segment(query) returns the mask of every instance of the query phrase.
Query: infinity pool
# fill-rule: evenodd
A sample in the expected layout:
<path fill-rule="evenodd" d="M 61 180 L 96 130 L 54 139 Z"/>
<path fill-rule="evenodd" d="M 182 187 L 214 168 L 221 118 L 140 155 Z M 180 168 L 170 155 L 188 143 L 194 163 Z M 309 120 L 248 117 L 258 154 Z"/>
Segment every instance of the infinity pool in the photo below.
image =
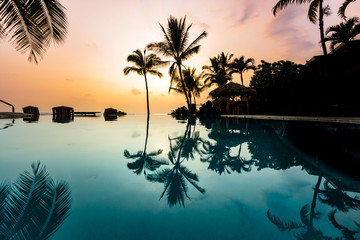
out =
<path fill-rule="evenodd" d="M 63 182 L 66 186 L 68 208 L 64 207 L 62 218 L 47 220 L 55 221 L 51 239 L 233 239 L 358 239 L 360 235 L 360 177 L 360 127 L 356 125 L 229 119 L 230 118 L 177 120 L 165 115 L 152 115 L 148 123 L 145 115 L 130 115 L 106 122 L 103 117 L 75 117 L 74 121 L 66 123 L 53 122 L 51 116 L 40 116 L 39 121 L 30 122 L 20 119 L 12 120 L 0 119 L 0 215 L 0 239 L 16 239 L 23 222 L 15 224 L 2 209 L 8 208 L 20 215 L 11 206 L 15 197 L 9 197 L 19 183 L 19 176 L 26 171 L 32 173 L 31 165 L 38 163 L 47 170 L 47 178 L 53 179 L 55 185 Z M 22 217 L 23 221 L 37 217 L 37 211 L 26 210 Z M 8 185 L 8 195 L 2 200 L 1 189 Z M 36 204 L 43 204 L 47 201 L 44 194 Z M 23 226 L 29 232 L 31 224 Z"/>

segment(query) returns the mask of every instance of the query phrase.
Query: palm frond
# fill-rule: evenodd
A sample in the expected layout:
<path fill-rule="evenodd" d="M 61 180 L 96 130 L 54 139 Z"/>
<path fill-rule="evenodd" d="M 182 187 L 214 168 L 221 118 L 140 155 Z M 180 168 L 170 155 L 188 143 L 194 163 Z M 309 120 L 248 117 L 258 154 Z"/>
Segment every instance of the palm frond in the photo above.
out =
<path fill-rule="evenodd" d="M 29 61 L 33 61 L 37 63 L 37 59 L 42 56 L 46 49 L 46 44 L 43 37 L 42 32 L 39 28 L 37 24 L 30 16 L 29 9 L 25 8 L 28 7 L 21 1 L 2 1 L 0 8 L 0 18 L 2 21 L 4 30 L 10 34 L 10 41 L 14 46 L 16 50 L 22 53 L 29 51 Z"/>
<path fill-rule="evenodd" d="M 283 221 L 279 218 L 275 216 L 270 213 L 270 210 L 267 211 L 267 216 L 268 218 L 279 230 L 284 231 L 289 231 L 300 228 L 305 228 L 303 227 L 305 226 L 300 223 L 295 222 L 291 221 Z"/>
<path fill-rule="evenodd" d="M 70 195 L 69 186 L 64 182 L 55 184 L 47 172 L 45 167 L 39 163 L 32 164 L 32 172 L 25 171 L 19 178 L 11 189 L 4 207 L 6 216 L 6 219 L 2 225 L 0 233 L 2 239 L 47 239 L 55 233 L 66 218 L 70 209 Z"/>
<path fill-rule="evenodd" d="M 346 18 L 345 13 L 345 11 L 349 4 L 357 0 L 345 0 L 341 6 L 340 7 L 338 11 L 338 15 L 345 19 Z"/>
<path fill-rule="evenodd" d="M 49 239 L 57 230 L 69 215 L 69 212 L 71 203 L 70 190 L 69 185 L 65 182 L 60 182 L 55 184 L 52 180 L 48 180 L 48 188 L 42 199 L 40 211 L 36 212 L 39 217 L 38 221 L 35 221 L 37 226 L 36 230 L 40 231 L 36 233 L 37 239 Z"/>
<path fill-rule="evenodd" d="M 58 1 L 54 1 L 39 0 L 35 1 L 31 1 L 31 5 L 29 8 L 34 13 L 30 14 L 35 18 L 38 23 L 38 25 L 42 32 L 46 43 L 49 43 L 52 39 L 56 44 L 60 44 L 64 42 L 67 32 L 67 25 L 68 25 L 66 16 L 65 11 L 65 7 Z"/>
<path fill-rule="evenodd" d="M 307 204 L 303 206 L 300 210 L 300 215 L 301 221 L 304 225 L 309 226 L 310 224 L 309 209 L 309 205 Z"/>
<path fill-rule="evenodd" d="M 314 24 L 316 23 L 318 14 L 317 15 L 317 11 L 319 7 L 319 1 L 312 1 L 310 4 L 308 11 L 308 15 L 307 15 L 309 20 Z M 321 9 L 320 11 L 322 11 Z"/>
<path fill-rule="evenodd" d="M 133 67 L 128 67 L 124 68 L 124 75 L 128 75 L 130 72 L 134 72 L 138 74 L 139 75 L 143 75 L 143 70 L 139 68 Z"/>

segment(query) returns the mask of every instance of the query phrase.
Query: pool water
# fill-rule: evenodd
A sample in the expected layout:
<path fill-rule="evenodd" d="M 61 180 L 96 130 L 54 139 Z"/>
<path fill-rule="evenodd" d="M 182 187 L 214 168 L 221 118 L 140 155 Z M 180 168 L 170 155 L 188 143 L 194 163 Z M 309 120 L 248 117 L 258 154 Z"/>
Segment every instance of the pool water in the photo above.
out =
<path fill-rule="evenodd" d="M 232 119 L 226 118 L 177 120 L 165 115 L 152 115 L 148 123 L 145 115 L 130 115 L 108 122 L 102 117 L 75 117 L 74 121 L 63 123 L 53 122 L 51 116 L 40 116 L 39 121 L 30 122 L 20 119 L 14 120 L 0 119 L 0 218 L 0 235 L 11 239 L 9 227 L 15 224 L 7 222 L 1 209 L 14 203 L 6 199 L 1 200 L 1 186 L 11 186 L 13 192 L 20 175 L 27 171 L 32 175 L 31 164 L 40 162 L 54 182 L 66 184 L 68 200 L 68 208 L 64 207 L 62 218 L 58 218 L 52 233 L 52 239 L 337 239 L 360 239 L 360 189 L 359 172 L 360 166 L 359 125 L 353 125 Z M 22 224 L 17 224 L 19 233 Z M 27 218 L 32 219 L 32 215 L 28 213 Z"/>

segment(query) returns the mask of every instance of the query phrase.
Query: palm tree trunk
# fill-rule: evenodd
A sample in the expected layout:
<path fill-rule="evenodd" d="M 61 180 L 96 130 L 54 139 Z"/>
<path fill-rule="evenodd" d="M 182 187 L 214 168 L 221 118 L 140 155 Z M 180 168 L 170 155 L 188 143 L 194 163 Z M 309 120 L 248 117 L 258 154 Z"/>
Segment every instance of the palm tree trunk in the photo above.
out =
<path fill-rule="evenodd" d="M 148 86 L 147 81 L 146 72 L 144 71 L 145 82 L 146 90 L 147 105 L 147 113 L 149 117 L 150 112 L 149 103 L 149 99 Z"/>
<path fill-rule="evenodd" d="M 327 51 L 325 42 L 324 27 L 324 23 L 323 19 L 324 15 L 323 6 L 323 0 L 319 0 L 319 23 L 320 33 L 321 43 L 324 55 L 325 56 L 327 55 Z"/>
<path fill-rule="evenodd" d="M 310 215 L 310 223 L 312 226 L 313 222 L 313 219 L 315 215 L 315 208 L 318 194 L 320 186 L 322 180 L 322 176 L 321 174 L 318 178 L 318 180 L 316 185 L 314 189 L 314 192 L 311 206 Z"/>
<path fill-rule="evenodd" d="M 241 71 L 240 73 L 242 86 L 244 86 L 243 81 L 243 75 Z"/>
<path fill-rule="evenodd" d="M 149 124 L 149 119 L 150 115 L 148 112 L 147 117 L 147 121 L 146 134 L 144 147 L 143 156 L 147 155 L 146 154 L 147 144 L 148 138 Z"/>
<path fill-rule="evenodd" d="M 180 64 L 176 64 L 178 65 L 178 69 L 180 78 L 182 85 L 183 91 L 186 98 L 187 106 L 188 104 L 188 108 L 190 111 L 190 103 L 188 95 L 186 90 L 185 83 L 183 79 L 182 73 L 181 70 L 181 66 Z"/>

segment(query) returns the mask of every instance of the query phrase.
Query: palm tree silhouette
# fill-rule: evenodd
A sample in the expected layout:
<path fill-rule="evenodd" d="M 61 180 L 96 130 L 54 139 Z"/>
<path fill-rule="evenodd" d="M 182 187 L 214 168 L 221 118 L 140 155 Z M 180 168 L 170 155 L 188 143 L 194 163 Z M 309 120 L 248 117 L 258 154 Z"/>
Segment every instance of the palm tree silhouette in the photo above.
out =
<path fill-rule="evenodd" d="M 183 77 L 181 69 L 183 65 L 183 61 L 187 60 L 194 54 L 198 53 L 200 48 L 199 41 L 208 35 L 207 34 L 206 31 L 202 32 L 194 41 L 188 44 L 189 40 L 189 30 L 193 24 L 186 26 L 186 17 L 178 19 L 172 16 L 168 20 L 167 30 L 160 23 L 160 26 L 164 34 L 165 38 L 163 42 L 156 42 L 148 44 L 147 46 L 150 50 L 154 50 L 161 53 L 166 57 L 169 57 L 173 59 L 173 62 L 170 67 L 169 71 L 171 77 L 173 74 L 177 67 L 182 85 L 183 91 L 188 105 L 188 109 L 190 109 L 191 103 L 190 98 L 186 90 L 186 84 Z"/>
<path fill-rule="evenodd" d="M 335 46 L 344 42 L 345 46 L 359 34 L 360 34 L 360 27 L 359 18 L 355 17 L 353 17 L 337 25 L 331 26 L 326 30 L 326 34 L 332 33 L 331 34 L 331 35 L 325 38 L 325 41 L 331 41 L 330 47 L 333 51 L 335 47 Z"/>
<path fill-rule="evenodd" d="M 148 55 L 146 55 L 146 50 L 144 50 L 144 54 L 142 54 L 141 50 L 137 49 L 131 54 L 127 57 L 127 61 L 135 64 L 135 66 L 129 67 L 124 68 L 124 74 L 127 75 L 131 72 L 135 72 L 139 75 L 144 75 L 145 81 L 146 92 L 147 104 L 147 112 L 148 116 L 150 114 L 149 101 L 148 85 L 147 80 L 147 73 L 157 76 L 161 78 L 163 76 L 161 72 L 157 71 L 156 68 L 164 64 L 158 56 L 154 53 L 152 53 Z"/>
<path fill-rule="evenodd" d="M 190 196 L 186 193 L 188 192 L 187 182 L 189 183 L 196 189 L 203 194 L 205 193 L 205 189 L 201 188 L 197 183 L 199 181 L 198 176 L 185 167 L 181 165 L 186 158 L 182 157 L 182 153 L 188 133 L 189 129 L 189 121 L 185 133 L 179 142 L 178 139 L 176 139 L 174 148 L 172 145 L 173 139 L 169 138 L 170 146 L 170 150 L 168 154 L 168 158 L 171 164 L 172 164 L 172 168 L 167 168 L 156 172 L 152 174 L 147 174 L 147 179 L 152 182 L 164 183 L 164 190 L 159 198 L 162 199 L 166 192 L 169 206 L 171 207 L 177 204 L 181 205 L 185 208 L 185 197 L 191 200 Z"/>
<path fill-rule="evenodd" d="M 59 228 L 69 214 L 71 200 L 69 187 L 66 182 L 61 182 L 55 183 L 47 172 L 45 167 L 38 162 L 31 165 L 32 172 L 25 171 L 13 186 L 6 184 L 0 184 L 0 239 L 4 240 L 11 239 L 29 239 L 27 240 L 49 239 Z"/>
<path fill-rule="evenodd" d="M 301 4 L 310 3 L 309 9 L 308 12 L 308 18 L 314 25 L 318 19 L 319 23 L 319 24 L 321 44 L 324 55 L 327 55 L 327 51 L 325 42 L 324 25 L 324 16 L 330 15 L 330 11 L 329 6 L 323 6 L 324 1 L 322 0 L 279 0 L 273 8 L 273 14 L 275 15 L 281 10 L 285 8 L 290 4 L 296 3 L 297 4 Z"/>
<path fill-rule="evenodd" d="M 336 210 L 334 210 L 328 215 L 329 219 L 333 226 L 341 231 L 344 237 L 344 239 L 349 240 L 356 240 L 355 234 L 359 233 L 360 227 L 360 226 L 357 222 L 353 222 L 358 226 L 359 230 L 355 231 L 348 228 L 344 226 L 337 222 L 336 217 L 335 219 Z"/>
<path fill-rule="evenodd" d="M 200 158 L 201 162 L 208 162 L 209 164 L 208 169 L 212 170 L 220 174 L 226 173 L 230 174 L 231 172 L 231 168 L 230 163 L 232 159 L 230 155 L 230 148 L 218 142 L 214 143 L 216 144 L 212 144 L 209 142 L 205 142 L 203 145 L 203 149 L 201 152 L 202 157 Z"/>
<path fill-rule="evenodd" d="M 231 80 L 231 76 L 230 72 L 231 70 L 230 65 L 230 61 L 233 56 L 233 54 L 226 54 L 223 52 L 216 57 L 210 58 L 210 61 L 211 65 L 205 65 L 201 68 L 206 71 L 205 72 L 204 77 L 205 81 L 204 82 L 206 86 L 206 87 L 210 88 L 211 86 L 215 84 L 219 87 L 224 85 L 229 81 Z"/>
<path fill-rule="evenodd" d="M 357 210 L 360 209 L 360 200 L 356 196 L 354 197 L 349 196 L 343 189 L 341 185 L 339 185 L 339 183 L 335 186 L 331 186 L 331 185 L 328 180 L 323 183 L 324 189 L 320 189 L 319 192 L 320 196 L 319 197 L 320 201 L 331 206 L 336 208 L 341 211 L 344 212 L 348 211 L 349 209 L 353 209 Z"/>
<path fill-rule="evenodd" d="M 157 169 L 162 165 L 168 165 L 167 161 L 154 158 L 163 152 L 163 150 L 161 149 L 148 153 L 147 152 L 148 135 L 149 129 L 149 115 L 148 113 L 147 118 L 146 136 L 145 139 L 144 147 L 143 151 L 139 151 L 135 154 L 130 154 L 128 150 L 124 150 L 124 156 L 129 159 L 135 159 L 133 162 L 129 162 L 127 165 L 128 168 L 132 170 L 138 175 L 140 175 L 143 171 L 145 176 L 146 176 L 146 169 L 151 171 L 155 171 Z"/>
<path fill-rule="evenodd" d="M 39 57 L 41 58 L 51 43 L 60 44 L 64 42 L 67 31 L 67 21 L 64 6 L 58 1 L 47 1 L 39 0 L 27 1 L 5 0 L 0 0 L 0 38 L 5 37 L 9 37 L 10 41 L 14 45 L 16 50 L 22 53 L 29 52 L 28 60 L 37 63 Z"/>
<path fill-rule="evenodd" d="M 357 0 L 345 0 L 341 6 L 338 11 L 338 15 L 345 19 L 346 18 L 345 15 L 345 11 L 349 4 L 356 1 Z"/>
<path fill-rule="evenodd" d="M 235 58 L 233 62 L 230 65 L 231 68 L 230 75 L 236 73 L 240 74 L 241 79 L 241 83 L 244 87 L 243 78 L 243 73 L 249 70 L 255 70 L 256 68 L 254 65 L 254 60 L 253 58 L 249 58 L 245 60 L 245 58 L 246 57 L 242 56 L 239 58 Z"/>
<path fill-rule="evenodd" d="M 184 76 L 184 81 L 186 85 L 185 88 L 190 99 L 190 103 L 192 103 L 192 98 L 193 98 L 195 106 L 196 106 L 196 97 L 200 97 L 200 93 L 204 90 L 205 86 L 203 85 L 202 81 L 204 74 L 202 71 L 199 75 L 196 75 L 196 68 L 192 68 L 188 67 L 188 68 L 182 70 L 183 78 Z M 172 90 L 178 93 L 183 94 L 184 94 L 183 90 L 184 88 L 177 72 L 172 72 L 173 76 L 171 77 L 172 81 L 169 90 L 169 94 L 171 90 Z"/>
<path fill-rule="evenodd" d="M 277 226 L 279 230 L 284 231 L 286 230 L 289 231 L 296 229 L 302 229 L 301 233 L 296 233 L 295 236 L 298 239 L 331 239 L 323 234 L 322 232 L 314 227 L 313 220 L 319 220 L 319 213 L 315 211 L 317 199 L 318 197 L 320 185 L 323 177 L 319 174 L 314 190 L 313 198 L 311 204 L 307 204 L 303 206 L 300 210 L 300 216 L 301 222 L 287 221 L 283 221 L 279 218 L 271 214 L 269 209 L 267 212 L 267 216 L 270 221 L 276 226 Z"/>

